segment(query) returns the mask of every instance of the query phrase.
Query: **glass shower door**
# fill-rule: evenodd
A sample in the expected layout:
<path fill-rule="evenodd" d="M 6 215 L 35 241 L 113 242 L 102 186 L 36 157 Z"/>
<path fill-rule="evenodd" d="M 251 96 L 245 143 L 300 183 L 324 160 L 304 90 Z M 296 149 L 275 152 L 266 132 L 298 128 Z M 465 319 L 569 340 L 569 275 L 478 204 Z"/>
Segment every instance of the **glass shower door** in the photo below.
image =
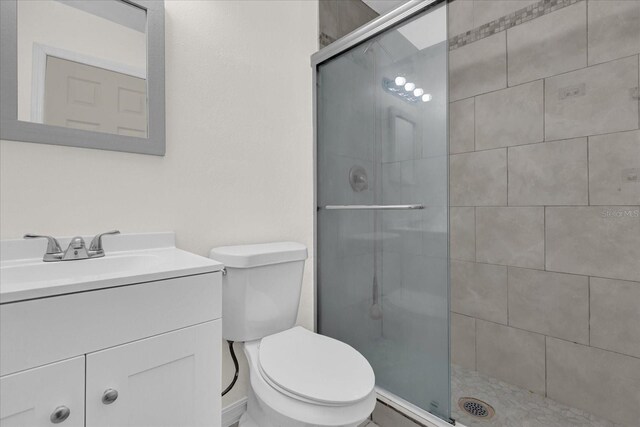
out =
<path fill-rule="evenodd" d="M 375 370 L 377 387 L 447 420 L 450 414 L 449 345 L 448 331 L 447 68 L 446 9 L 440 6 L 429 9 L 318 65 L 317 84 L 318 287 L 318 329 L 320 333 L 337 338 L 353 346 L 367 358 Z"/>

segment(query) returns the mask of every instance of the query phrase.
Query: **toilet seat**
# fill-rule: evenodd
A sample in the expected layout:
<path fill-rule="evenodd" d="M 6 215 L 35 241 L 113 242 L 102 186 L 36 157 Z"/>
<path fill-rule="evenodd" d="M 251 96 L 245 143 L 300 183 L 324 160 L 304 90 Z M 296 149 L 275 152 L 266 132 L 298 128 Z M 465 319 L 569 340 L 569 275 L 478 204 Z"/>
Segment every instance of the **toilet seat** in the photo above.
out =
<path fill-rule="evenodd" d="M 260 343 L 258 365 L 261 375 L 267 383 L 277 390 L 290 397 L 317 405 L 336 406 L 349 405 L 367 398 L 376 386 L 374 373 L 368 361 L 358 352 L 348 345 L 332 338 L 316 334 L 301 327 L 294 328 L 263 338 Z"/>
<path fill-rule="evenodd" d="M 266 379 L 267 375 L 262 372 L 259 361 L 260 355 L 261 340 L 244 342 L 244 352 L 247 358 L 249 367 L 250 387 L 248 391 L 249 400 L 247 417 L 260 422 L 252 424 L 248 421 L 247 426 L 252 426 L 256 425 L 272 427 L 312 426 L 317 427 L 321 426 L 330 427 L 345 426 L 356 427 L 372 413 L 376 402 L 376 392 L 373 388 L 367 397 L 362 400 L 353 403 L 340 405 L 329 405 L 303 398 L 288 392 Z"/>

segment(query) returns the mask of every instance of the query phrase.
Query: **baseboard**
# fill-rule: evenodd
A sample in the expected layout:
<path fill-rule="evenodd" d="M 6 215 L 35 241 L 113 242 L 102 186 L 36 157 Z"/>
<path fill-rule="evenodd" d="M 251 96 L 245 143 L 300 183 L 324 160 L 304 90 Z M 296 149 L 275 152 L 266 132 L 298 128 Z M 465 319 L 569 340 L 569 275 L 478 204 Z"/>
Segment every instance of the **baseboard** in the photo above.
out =
<path fill-rule="evenodd" d="M 242 415 L 246 410 L 247 406 L 247 398 L 245 397 L 238 401 L 230 404 L 222 409 L 222 421 L 221 423 L 222 427 L 228 427 L 239 421 L 239 420 Z"/>

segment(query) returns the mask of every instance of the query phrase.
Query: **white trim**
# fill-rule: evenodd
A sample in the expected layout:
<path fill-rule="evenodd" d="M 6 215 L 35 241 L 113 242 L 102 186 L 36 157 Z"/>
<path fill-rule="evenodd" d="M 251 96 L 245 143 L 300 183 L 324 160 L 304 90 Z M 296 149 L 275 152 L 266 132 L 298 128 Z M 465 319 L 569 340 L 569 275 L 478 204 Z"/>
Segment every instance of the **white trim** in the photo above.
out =
<path fill-rule="evenodd" d="M 38 123 L 44 123 L 44 106 L 45 86 L 47 57 L 51 56 L 100 68 L 124 74 L 143 79 L 146 79 L 146 70 L 144 69 L 113 61 L 59 48 L 38 43 L 33 43 L 32 74 L 31 107 L 31 122 Z"/>
<path fill-rule="evenodd" d="M 446 422 L 440 418 L 389 392 L 377 386 L 375 388 L 379 400 L 407 416 L 429 427 L 452 427 L 452 424 Z M 456 422 L 456 427 L 465 427 L 462 423 Z"/>
<path fill-rule="evenodd" d="M 247 398 L 245 397 L 227 406 L 222 409 L 221 422 L 222 427 L 228 427 L 239 421 L 243 413 L 246 412 L 247 406 Z"/>

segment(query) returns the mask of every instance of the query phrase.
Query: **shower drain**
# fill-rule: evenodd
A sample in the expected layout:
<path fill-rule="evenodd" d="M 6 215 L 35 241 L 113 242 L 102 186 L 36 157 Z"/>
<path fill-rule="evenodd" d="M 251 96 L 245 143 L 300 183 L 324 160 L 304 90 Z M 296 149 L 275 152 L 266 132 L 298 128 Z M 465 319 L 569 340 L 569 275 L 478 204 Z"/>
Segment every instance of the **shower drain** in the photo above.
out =
<path fill-rule="evenodd" d="M 492 406 L 480 400 L 473 398 L 467 397 L 463 397 L 458 400 L 458 404 L 460 408 L 467 414 L 480 419 L 490 419 L 495 415 L 495 411 Z"/>

